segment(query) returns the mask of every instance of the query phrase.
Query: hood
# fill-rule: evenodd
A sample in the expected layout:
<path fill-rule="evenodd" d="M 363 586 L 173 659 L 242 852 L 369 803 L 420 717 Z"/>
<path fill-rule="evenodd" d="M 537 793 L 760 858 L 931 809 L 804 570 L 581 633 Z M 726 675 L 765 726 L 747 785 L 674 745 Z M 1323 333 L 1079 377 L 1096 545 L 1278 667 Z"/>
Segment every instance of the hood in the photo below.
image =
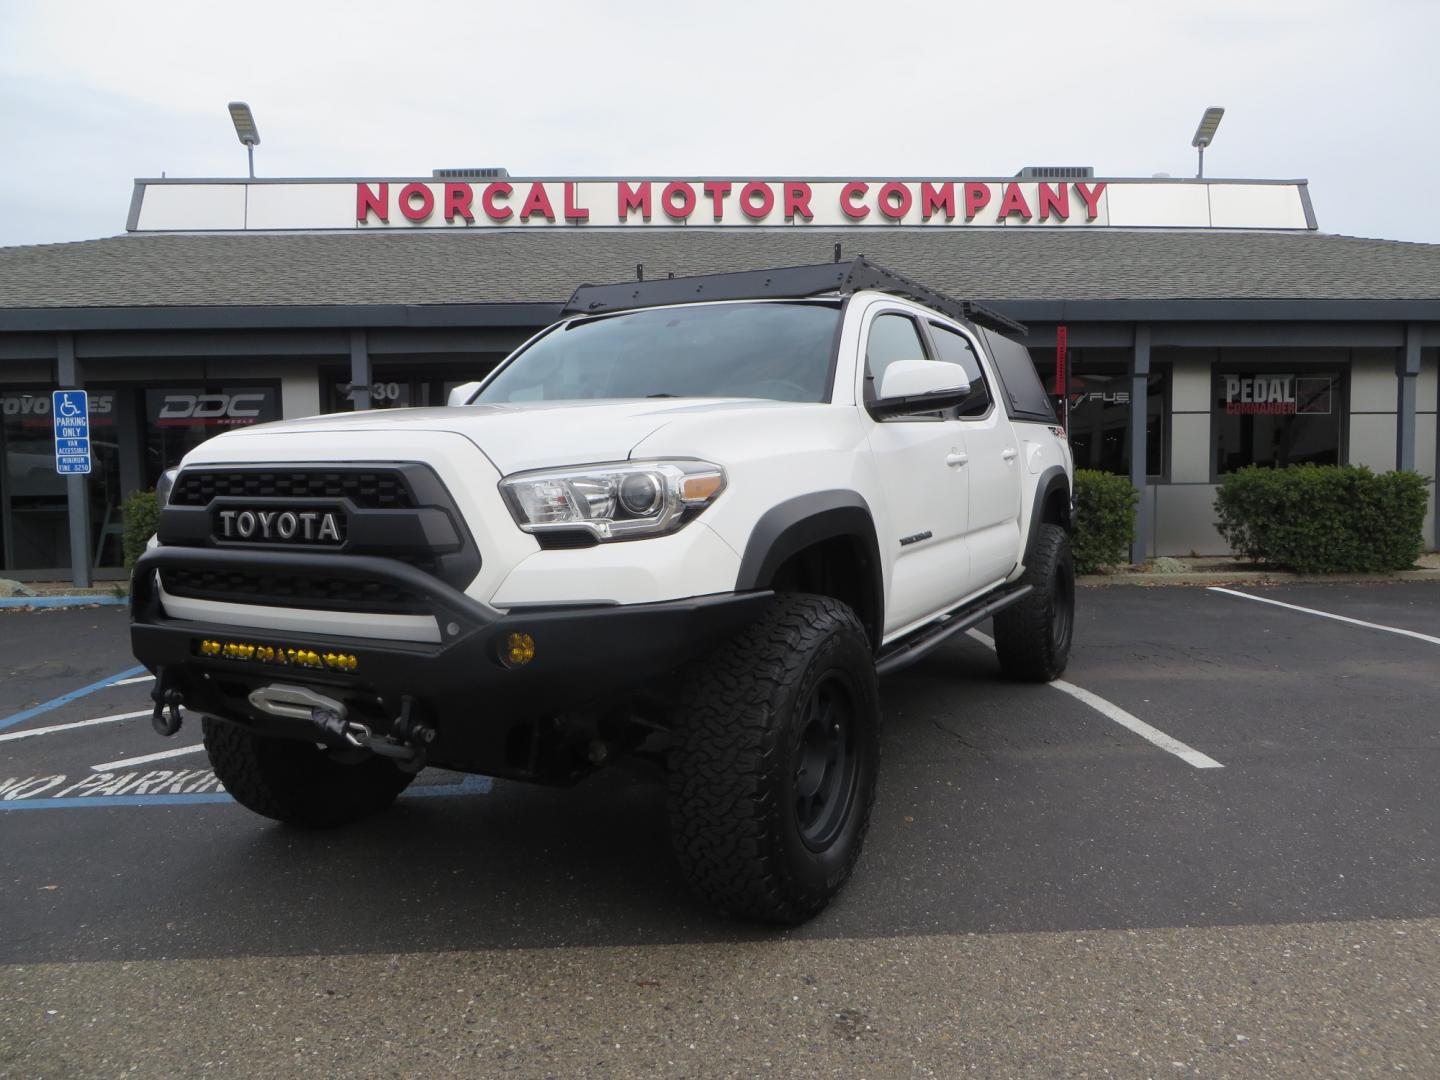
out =
<path fill-rule="evenodd" d="M 647 399 L 641 400 L 516 403 L 378 410 L 336 414 L 258 425 L 218 436 L 216 441 L 262 440 L 269 434 L 318 434 L 337 441 L 353 439 L 363 446 L 366 433 L 441 431 L 462 435 L 479 448 L 502 474 L 558 466 L 625 460 L 637 445 L 662 428 L 688 416 L 727 413 L 745 414 L 815 409 L 817 405 L 753 399 Z"/>

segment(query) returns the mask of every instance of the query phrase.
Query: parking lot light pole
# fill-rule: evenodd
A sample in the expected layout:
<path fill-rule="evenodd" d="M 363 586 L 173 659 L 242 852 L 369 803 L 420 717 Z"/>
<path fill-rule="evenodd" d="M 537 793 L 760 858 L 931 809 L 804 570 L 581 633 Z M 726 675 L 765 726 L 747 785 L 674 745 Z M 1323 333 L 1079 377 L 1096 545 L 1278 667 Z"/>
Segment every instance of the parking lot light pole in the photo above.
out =
<path fill-rule="evenodd" d="M 249 178 L 255 179 L 253 152 L 255 146 L 259 145 L 260 139 L 252 111 L 247 103 L 238 101 L 227 104 L 238 139 L 247 149 L 249 172 Z"/>
<path fill-rule="evenodd" d="M 1199 123 L 1192 141 L 1192 146 L 1198 150 L 1198 162 L 1197 179 L 1203 179 L 1204 173 L 1203 163 L 1205 150 L 1212 142 L 1216 131 L 1224 114 L 1224 107 L 1211 107 L 1206 109 Z"/>

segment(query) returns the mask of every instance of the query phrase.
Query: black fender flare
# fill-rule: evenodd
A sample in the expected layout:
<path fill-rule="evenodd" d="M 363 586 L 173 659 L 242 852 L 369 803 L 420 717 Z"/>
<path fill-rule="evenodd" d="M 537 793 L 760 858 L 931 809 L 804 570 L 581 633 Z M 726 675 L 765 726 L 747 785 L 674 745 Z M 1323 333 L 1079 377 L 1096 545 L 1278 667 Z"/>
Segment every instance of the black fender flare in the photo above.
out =
<path fill-rule="evenodd" d="M 1039 528 L 1043 521 L 1043 511 L 1046 502 L 1057 488 L 1063 492 L 1064 515 L 1061 525 L 1069 533 L 1074 528 L 1074 494 L 1065 471 L 1061 466 L 1051 465 L 1040 473 L 1033 498 L 1024 554 L 1024 564 L 1028 566 L 1030 556 Z"/>
<path fill-rule="evenodd" d="M 837 489 L 805 494 L 781 502 L 765 512 L 756 523 L 745 546 L 737 579 L 737 591 L 768 588 L 782 565 L 795 554 L 818 543 L 837 538 L 849 538 L 857 544 L 863 561 L 860 589 L 867 611 L 859 613 L 871 638 L 872 647 L 878 649 L 884 621 L 884 597 L 883 570 L 873 517 L 866 499 L 854 490 Z"/>

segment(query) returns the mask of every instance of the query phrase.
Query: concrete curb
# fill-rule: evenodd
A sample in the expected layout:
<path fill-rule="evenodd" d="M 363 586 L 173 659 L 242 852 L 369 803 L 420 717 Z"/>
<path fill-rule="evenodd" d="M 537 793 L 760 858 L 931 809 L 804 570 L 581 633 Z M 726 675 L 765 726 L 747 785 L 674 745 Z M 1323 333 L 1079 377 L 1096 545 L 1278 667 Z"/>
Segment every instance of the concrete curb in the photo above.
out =
<path fill-rule="evenodd" d="M 23 609 L 64 608 L 94 606 L 117 606 L 129 604 L 129 598 L 110 595 L 51 595 L 5 598 L 0 600 L 0 609 Z"/>
<path fill-rule="evenodd" d="M 1242 571 L 1156 573 L 1125 573 L 1085 575 L 1077 577 L 1077 585 L 1086 587 L 1127 586 L 1185 586 L 1289 584 L 1295 583 L 1316 584 L 1379 583 L 1421 581 L 1440 582 L 1440 569 L 1422 569 L 1383 573 L 1327 574 L 1305 574 L 1264 570 Z"/>

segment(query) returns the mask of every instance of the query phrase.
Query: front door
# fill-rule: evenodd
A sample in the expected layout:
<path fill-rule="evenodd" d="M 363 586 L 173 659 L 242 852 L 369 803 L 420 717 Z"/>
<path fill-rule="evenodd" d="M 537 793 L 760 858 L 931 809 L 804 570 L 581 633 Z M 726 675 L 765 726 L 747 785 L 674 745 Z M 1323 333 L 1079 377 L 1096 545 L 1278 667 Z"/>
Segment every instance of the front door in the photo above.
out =
<path fill-rule="evenodd" d="M 1023 464 L 1014 428 L 1003 412 L 978 355 L 977 346 L 963 333 L 935 321 L 928 326 L 938 359 L 962 366 L 972 387 L 969 398 L 956 410 L 968 452 L 969 491 L 968 540 L 972 592 L 989 588 L 1003 581 L 1017 565 L 1020 548 L 1019 522 Z"/>
<path fill-rule="evenodd" d="M 970 572 L 966 541 L 969 479 L 965 468 L 966 446 L 959 421 L 937 414 L 897 417 L 873 423 L 868 440 L 883 488 L 888 532 L 876 538 L 893 559 L 886 595 L 884 634 L 891 635 L 958 603 L 966 595 Z M 917 323 L 907 314 L 889 310 L 873 317 L 866 336 L 864 397 L 867 402 L 878 396 L 885 368 L 897 360 L 934 359 L 924 343 Z"/>

